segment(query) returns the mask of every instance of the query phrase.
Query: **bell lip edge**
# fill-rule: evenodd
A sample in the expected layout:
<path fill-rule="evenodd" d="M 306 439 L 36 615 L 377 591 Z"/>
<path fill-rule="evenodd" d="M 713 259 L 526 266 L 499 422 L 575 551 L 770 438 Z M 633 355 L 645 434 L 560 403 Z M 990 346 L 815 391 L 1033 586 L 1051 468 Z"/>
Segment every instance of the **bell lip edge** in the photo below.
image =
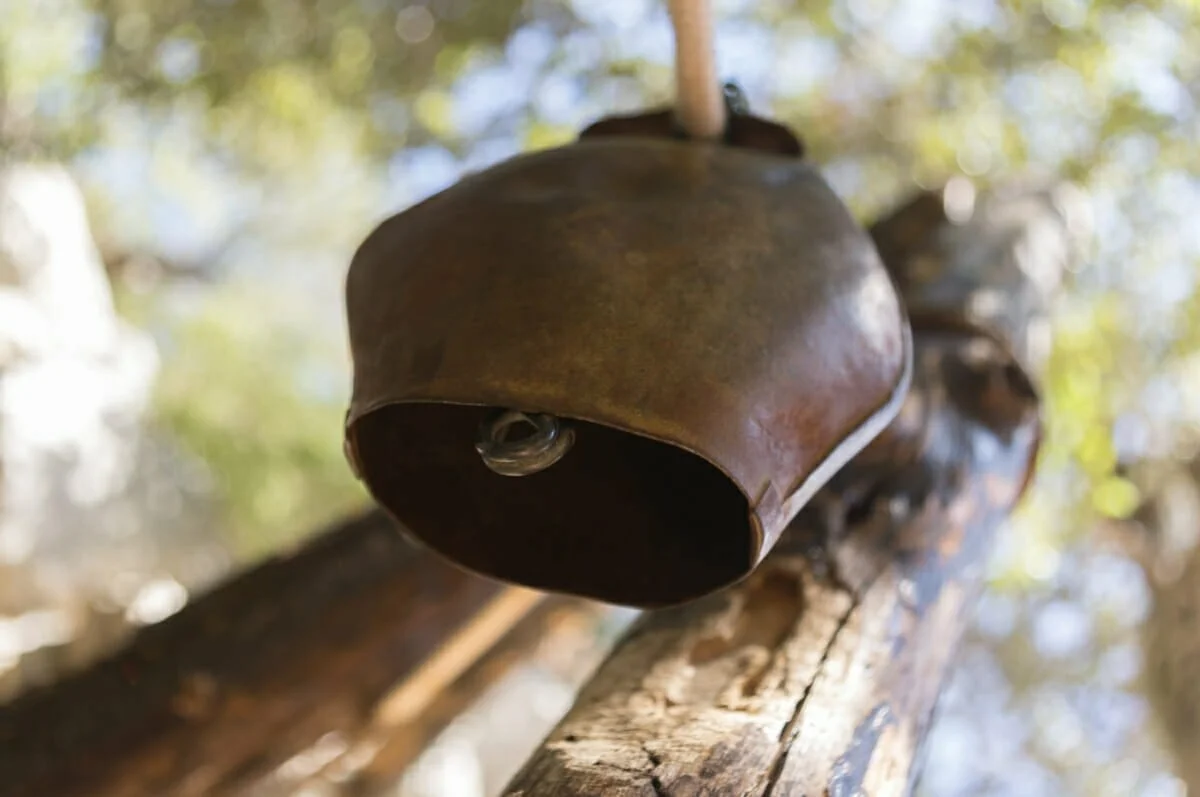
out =
<path fill-rule="evenodd" d="M 906 312 L 903 318 L 903 365 L 900 377 L 886 401 L 872 412 L 824 457 L 806 478 L 781 501 L 781 506 L 799 505 L 778 515 L 788 518 L 769 539 L 763 519 L 756 507 L 760 504 L 727 470 L 691 446 L 659 436 L 632 431 L 612 423 L 576 415 L 558 417 L 590 423 L 681 449 L 709 464 L 734 485 L 746 500 L 750 548 L 746 566 L 729 579 L 700 592 L 692 592 L 670 601 L 638 601 L 618 600 L 584 592 L 548 588 L 503 578 L 465 565 L 428 542 L 408 526 L 377 496 L 357 455 L 356 423 L 367 415 L 387 407 L 403 404 L 439 403 L 455 406 L 484 408 L 495 405 L 487 403 L 436 398 L 412 395 L 401 399 L 384 399 L 361 406 L 351 405 L 345 416 L 344 435 L 354 453 L 359 469 L 359 481 L 375 503 L 409 541 L 462 571 L 494 582 L 535 591 L 548 595 L 563 595 L 644 611 L 666 609 L 687 604 L 721 592 L 743 581 L 758 569 L 801 508 L 839 471 L 878 436 L 897 416 L 911 388 L 914 371 L 913 332 Z"/>
<path fill-rule="evenodd" d="M 901 373 L 887 399 L 867 415 L 865 419 L 823 456 L 819 464 L 781 500 L 779 517 L 786 517 L 771 541 L 772 548 L 802 508 L 839 472 L 845 467 L 889 426 L 899 414 L 911 390 L 915 368 L 915 355 L 912 328 L 906 311 L 902 317 L 903 348 Z"/>
<path fill-rule="evenodd" d="M 753 493 L 712 457 L 683 442 L 618 426 L 616 422 L 601 420 L 591 415 L 550 413 L 560 418 L 590 423 L 680 449 L 700 459 L 723 475 L 742 495 L 746 502 L 750 548 L 748 552 L 749 569 L 734 580 L 712 591 L 722 589 L 747 576 L 762 563 L 797 514 L 823 486 L 886 429 L 898 415 L 911 389 L 915 365 L 913 331 L 907 310 L 901 303 L 902 367 L 898 378 L 887 398 L 827 452 L 813 469 L 780 499 L 777 518 L 785 518 L 776 528 L 769 529 L 758 509 L 762 502 L 761 491 Z M 355 425 L 366 416 L 387 407 L 405 404 L 435 403 L 461 407 L 487 408 L 500 405 L 495 403 L 441 398 L 428 395 L 412 394 L 402 398 L 385 398 L 359 406 L 352 400 L 344 420 L 344 436 L 353 452 L 359 481 L 378 503 L 370 484 L 365 467 L 357 453 L 358 446 Z M 546 412 L 535 408 L 520 408 L 528 412 Z"/>
<path fill-rule="evenodd" d="M 613 421 L 600 420 L 595 417 L 581 414 L 571 414 L 549 413 L 560 418 L 598 425 L 609 429 L 680 449 L 701 460 L 722 474 L 742 495 L 746 502 L 751 546 L 748 558 L 751 570 L 761 562 L 765 555 L 765 532 L 761 518 L 756 510 L 756 496 L 724 467 L 720 465 L 710 456 L 685 443 L 662 436 L 633 431 L 618 425 Z M 413 394 L 402 398 L 382 399 L 356 407 L 353 400 L 344 420 L 345 435 L 357 455 L 357 441 L 354 427 L 356 423 L 370 414 L 390 406 L 405 404 L 435 403 L 461 407 L 488 408 L 502 405 L 496 403 L 439 398 L 425 395 Z M 361 475 L 360 480 L 369 489 L 365 467 L 356 455 Z M 521 408 L 525 412 L 548 412 L 531 407 Z"/>
<path fill-rule="evenodd" d="M 813 469 L 780 499 L 777 518 L 787 518 L 775 528 L 769 529 L 758 509 L 762 502 L 761 490 L 753 493 L 711 456 L 684 442 L 621 427 L 616 422 L 597 419 L 594 415 L 550 413 L 557 417 L 593 424 L 680 449 L 700 459 L 723 475 L 742 495 L 746 502 L 750 548 L 748 552 L 749 570 L 738 578 L 744 578 L 764 560 L 795 516 L 829 480 L 887 428 L 898 415 L 911 388 L 914 371 L 914 351 L 912 329 L 908 314 L 901 304 L 902 367 L 898 378 L 887 398 L 827 452 Z M 402 398 L 386 398 L 360 405 L 352 400 L 344 421 L 345 437 L 354 453 L 360 481 L 373 496 L 365 466 L 357 455 L 356 423 L 370 414 L 395 405 L 433 403 L 462 407 L 486 408 L 507 404 L 444 398 L 425 394 L 411 394 Z M 521 407 L 525 412 L 547 412 L 533 407 Z"/>

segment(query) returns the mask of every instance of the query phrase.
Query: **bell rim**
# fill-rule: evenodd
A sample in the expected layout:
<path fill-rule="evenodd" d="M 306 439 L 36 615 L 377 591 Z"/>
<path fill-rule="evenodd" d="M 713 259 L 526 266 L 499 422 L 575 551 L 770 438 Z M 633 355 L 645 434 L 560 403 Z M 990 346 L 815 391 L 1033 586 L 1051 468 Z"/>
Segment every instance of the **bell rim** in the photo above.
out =
<path fill-rule="evenodd" d="M 717 471 L 742 494 L 747 504 L 747 516 L 753 538 L 751 550 L 752 569 L 737 578 L 744 577 L 765 558 L 792 519 L 836 474 L 885 430 L 898 415 L 911 388 L 915 368 L 912 331 L 908 315 L 902 305 L 901 324 L 902 344 L 899 373 L 886 399 L 875 407 L 831 448 L 817 458 L 817 464 L 780 496 L 774 517 L 766 518 L 759 510 L 771 488 L 770 482 L 753 493 L 713 456 L 684 441 L 628 427 L 628 423 L 602 419 L 596 413 L 562 412 L 534 405 L 516 406 L 503 398 L 495 402 L 448 398 L 427 393 L 413 392 L 402 397 L 384 398 L 359 406 L 352 404 L 346 415 L 343 437 L 354 456 L 351 466 L 357 478 L 378 502 L 382 504 L 371 488 L 366 468 L 357 455 L 356 424 L 368 415 L 390 407 L 414 404 L 437 404 L 481 409 L 500 406 L 525 412 L 548 413 L 564 420 L 591 424 L 679 449 L 701 460 Z M 736 583 L 736 579 L 716 589 Z"/>
<path fill-rule="evenodd" d="M 780 537 L 800 510 L 846 466 L 884 432 L 899 415 L 911 390 L 915 372 L 915 353 L 912 328 L 907 314 L 902 305 L 902 367 L 900 376 L 887 399 L 847 434 L 821 458 L 819 464 L 781 499 L 779 515 L 789 517 L 779 532 Z"/>

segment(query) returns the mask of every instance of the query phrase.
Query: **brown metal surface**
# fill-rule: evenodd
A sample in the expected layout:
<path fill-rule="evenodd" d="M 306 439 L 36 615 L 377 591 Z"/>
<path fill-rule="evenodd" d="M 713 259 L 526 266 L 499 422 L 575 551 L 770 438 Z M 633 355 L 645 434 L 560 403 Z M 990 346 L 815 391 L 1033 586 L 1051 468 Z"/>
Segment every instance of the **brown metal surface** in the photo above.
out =
<path fill-rule="evenodd" d="M 698 597 L 750 573 L 809 497 L 895 416 L 911 370 L 910 333 L 900 303 L 871 241 L 814 169 L 769 126 L 744 127 L 776 151 L 650 137 L 628 129 L 631 120 L 663 127 L 664 119 L 649 115 L 625 120 L 626 130 L 596 131 L 570 146 L 520 156 L 467 179 L 383 223 L 356 252 L 347 281 L 347 301 L 355 377 L 347 433 L 356 468 L 375 497 L 420 540 L 470 570 L 523 585 L 639 606 L 665 605 Z M 574 446 L 546 471 L 514 479 L 491 472 L 475 451 L 476 431 L 491 407 L 569 418 Z"/>

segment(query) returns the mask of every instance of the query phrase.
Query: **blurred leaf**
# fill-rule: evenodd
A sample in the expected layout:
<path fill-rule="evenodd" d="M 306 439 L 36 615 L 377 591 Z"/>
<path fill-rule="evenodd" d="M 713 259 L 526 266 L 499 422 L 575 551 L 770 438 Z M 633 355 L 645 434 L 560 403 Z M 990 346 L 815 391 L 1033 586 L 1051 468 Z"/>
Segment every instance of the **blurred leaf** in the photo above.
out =
<path fill-rule="evenodd" d="M 1136 486 L 1128 480 L 1117 476 L 1107 476 L 1095 486 L 1092 492 L 1092 500 L 1096 509 L 1101 515 L 1114 518 L 1126 518 L 1138 507 L 1141 496 Z"/>
<path fill-rule="evenodd" d="M 155 404 L 161 421 L 192 451 L 209 464 L 227 508 L 227 533 L 241 555 L 252 558 L 266 554 L 348 511 L 365 499 L 340 453 L 344 401 L 320 401 L 305 397 L 298 386 L 300 372 L 320 364 L 300 330 L 261 324 L 260 313 L 271 304 L 270 297 L 233 284 L 216 292 L 173 330 Z"/>

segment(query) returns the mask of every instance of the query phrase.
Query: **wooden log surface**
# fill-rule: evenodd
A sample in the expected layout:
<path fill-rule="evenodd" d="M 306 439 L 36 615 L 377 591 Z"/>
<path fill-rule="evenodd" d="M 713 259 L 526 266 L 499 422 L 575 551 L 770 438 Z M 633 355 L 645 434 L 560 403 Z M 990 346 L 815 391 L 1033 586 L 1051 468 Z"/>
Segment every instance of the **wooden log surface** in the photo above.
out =
<path fill-rule="evenodd" d="M 1067 189 L 1017 186 L 976 198 L 972 187 L 955 181 L 942 192 L 923 193 L 872 230 L 913 314 L 916 366 L 914 386 L 899 418 L 806 508 L 768 561 L 743 583 L 694 604 L 642 615 L 578 697 L 575 705 L 505 790 L 507 797 L 757 795 L 884 797 L 910 794 L 938 694 L 978 591 L 992 540 L 1026 483 L 1039 438 L 1038 398 L 1026 372 L 1037 369 L 1041 346 L 1032 338 L 1080 240 L 1079 198 Z M 967 321 L 985 324 L 987 332 L 972 330 Z"/>
<path fill-rule="evenodd" d="M 388 769 L 402 767 L 475 695 L 504 673 L 564 609 L 582 605 L 499 584 L 461 572 L 408 543 L 382 513 L 373 510 L 321 535 L 295 553 L 265 562 L 200 598 L 163 623 L 143 629 L 121 653 L 53 686 L 37 690 L 0 709 L 0 793 L 6 797 L 145 797 L 149 795 L 210 795 L 247 793 L 282 764 L 333 733 L 349 741 L 388 741 Z"/>

